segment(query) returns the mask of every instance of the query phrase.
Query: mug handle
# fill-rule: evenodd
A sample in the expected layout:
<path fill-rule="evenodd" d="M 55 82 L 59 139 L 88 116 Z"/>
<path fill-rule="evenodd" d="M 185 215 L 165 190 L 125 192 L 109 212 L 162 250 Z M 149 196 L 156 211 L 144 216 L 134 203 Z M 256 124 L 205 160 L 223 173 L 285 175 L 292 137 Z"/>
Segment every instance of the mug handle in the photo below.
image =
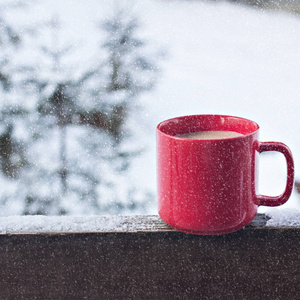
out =
<path fill-rule="evenodd" d="M 292 192 L 293 187 L 294 183 L 294 163 L 291 151 L 285 144 L 278 142 L 260 142 L 259 145 L 258 152 L 260 153 L 268 151 L 277 151 L 283 154 L 285 157 L 287 165 L 287 180 L 285 190 L 281 195 L 277 196 L 272 196 L 258 195 L 257 197 L 259 206 L 263 205 L 266 206 L 279 206 L 285 203 L 289 198 Z"/>

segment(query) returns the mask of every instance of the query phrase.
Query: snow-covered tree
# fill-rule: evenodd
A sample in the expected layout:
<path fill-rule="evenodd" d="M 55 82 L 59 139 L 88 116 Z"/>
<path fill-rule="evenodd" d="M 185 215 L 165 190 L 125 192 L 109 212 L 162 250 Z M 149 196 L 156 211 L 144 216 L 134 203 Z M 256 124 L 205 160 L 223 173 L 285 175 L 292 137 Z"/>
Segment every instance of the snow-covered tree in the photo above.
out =
<path fill-rule="evenodd" d="M 73 146 L 72 135 L 70 137 L 70 131 L 78 112 L 77 102 L 79 91 L 85 79 L 89 72 L 74 76 L 72 68 L 63 61 L 73 50 L 72 46 L 58 43 L 60 35 L 60 22 L 54 17 L 47 27 L 44 30 L 44 34 L 52 35 L 48 40 L 50 44 L 40 46 L 41 54 L 35 65 L 27 68 L 29 76 L 23 78 L 23 83 L 28 87 L 35 87 L 35 91 L 36 103 L 32 125 L 32 143 L 30 149 L 32 156 L 31 172 L 28 172 L 28 188 L 24 212 L 26 214 L 64 214 L 72 211 L 72 206 L 76 206 L 79 200 L 83 200 L 81 196 L 75 191 L 80 191 L 80 188 L 73 189 L 72 184 L 69 180 L 74 174 L 74 170 L 78 171 L 78 166 L 72 165 L 71 160 L 72 150 Z M 89 197 L 93 194 L 91 185 L 90 184 Z M 76 184 L 80 185 L 81 181 L 77 179 Z"/>
<path fill-rule="evenodd" d="M 18 58 L 24 48 L 23 44 L 24 38 L 29 31 L 27 27 L 21 26 L 20 21 L 16 24 L 8 18 L 8 14 L 24 8 L 20 2 L 2 1 L 0 4 L 0 175 L 0 183 L 1 187 L 0 204 L 3 208 L 9 206 L 15 208 L 14 212 L 19 211 L 16 204 L 22 202 L 20 195 L 20 179 L 30 163 L 27 158 L 27 136 L 25 128 L 30 112 L 29 107 L 31 105 L 22 98 L 22 94 L 18 93 L 15 83 L 16 75 L 18 72 L 19 62 Z M 6 213 L 2 208 L 1 212 Z"/>
<path fill-rule="evenodd" d="M 27 165 L 25 154 L 25 146 L 24 142 L 18 139 L 16 135 L 16 130 L 23 116 L 28 113 L 25 107 L 17 101 L 14 91 L 13 77 L 16 72 L 15 59 L 18 51 L 21 45 L 21 30 L 16 29 L 5 17 L 5 12 L 10 9 L 15 8 L 18 6 L 12 6 L 5 2 L 0 3 L 0 100 L 0 169 L 3 175 L 9 179 L 13 179 L 20 176 L 20 170 Z"/>
<path fill-rule="evenodd" d="M 5 18 L 4 15 L 0 15 L 0 47 L 1 51 L 0 52 L 0 83 L 2 90 L 7 91 L 11 86 L 11 79 L 12 75 L 10 71 L 11 71 L 11 67 L 12 63 L 14 50 L 16 50 L 16 48 L 20 43 L 21 39 L 19 34 L 8 22 Z M 0 10 L 5 11 L 5 7 L 1 4 Z"/>
<path fill-rule="evenodd" d="M 156 83 L 158 70 L 157 63 L 158 55 L 150 50 L 146 42 L 139 35 L 140 24 L 139 19 L 123 9 L 117 9 L 99 24 L 106 37 L 100 42 L 99 55 L 94 70 L 94 74 L 85 83 L 86 93 L 82 94 L 89 99 L 90 114 L 85 118 L 99 131 L 106 135 L 105 141 L 95 146 L 97 157 L 101 157 L 99 164 L 101 179 L 105 184 L 101 185 L 99 197 L 102 209 L 117 213 L 134 210 L 145 205 L 151 197 L 147 191 L 140 191 L 126 174 L 131 162 L 140 151 L 136 142 L 137 137 L 133 127 L 129 125 L 130 118 L 134 118 L 138 113 L 138 97 L 141 93 L 151 90 Z M 83 144 L 91 146 L 91 140 Z M 87 103 L 83 100 L 82 105 Z M 93 138 L 92 143 L 96 144 Z"/>

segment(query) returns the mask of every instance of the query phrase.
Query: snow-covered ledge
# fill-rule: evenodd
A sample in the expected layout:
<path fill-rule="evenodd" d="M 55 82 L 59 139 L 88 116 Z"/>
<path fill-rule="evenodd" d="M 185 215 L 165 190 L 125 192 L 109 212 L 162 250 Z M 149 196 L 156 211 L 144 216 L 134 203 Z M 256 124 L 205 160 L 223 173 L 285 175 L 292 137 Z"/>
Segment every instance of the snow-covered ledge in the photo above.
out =
<path fill-rule="evenodd" d="M 61 216 L 57 217 L 45 216 L 26 216 L 4 217 L 0 218 L 0 234 L 53 234 L 80 233 L 99 233 L 144 232 L 169 231 L 173 230 L 167 225 L 156 215 L 138 215 L 132 216 L 114 215 L 104 216 L 98 216 L 75 217 L 67 216 Z"/>
<path fill-rule="evenodd" d="M 52 217 L 46 216 L 22 216 L 0 217 L 0 234 L 53 234 L 80 233 L 118 233 L 157 232 L 169 232 L 174 230 L 160 219 L 158 215 L 147 215 L 125 216 L 121 215 L 115 216 L 111 215 L 107 216 L 102 216 L 73 217 L 67 216 Z M 258 214 L 255 219 L 241 230 L 253 229 L 288 228 L 300 228 L 300 211 L 296 210 L 282 209 L 273 209 L 263 214 Z"/>
<path fill-rule="evenodd" d="M 104 216 L 82 217 L 46 217 L 42 216 L 8 217 L 0 218 L 0 299 L 160 299 L 298 299 L 300 292 L 300 212 L 292 210 L 271 209 L 265 214 L 258 214 L 253 221 L 242 229 L 232 234 L 213 236 L 205 236 L 189 235 L 175 231 L 161 221 L 158 216 Z"/>

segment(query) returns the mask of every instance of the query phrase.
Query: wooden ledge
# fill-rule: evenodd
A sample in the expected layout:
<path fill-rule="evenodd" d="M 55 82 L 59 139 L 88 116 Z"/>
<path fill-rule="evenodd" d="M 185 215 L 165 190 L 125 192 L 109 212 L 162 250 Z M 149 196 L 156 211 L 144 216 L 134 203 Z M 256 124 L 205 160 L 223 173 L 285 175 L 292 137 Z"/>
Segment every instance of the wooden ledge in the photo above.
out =
<path fill-rule="evenodd" d="M 0 299 L 136 299 L 140 300 L 145 299 L 244 299 L 299 299 L 300 291 L 300 228 L 295 226 L 279 227 L 268 227 L 269 221 L 265 215 L 257 215 L 254 221 L 242 229 L 231 234 L 216 236 L 204 236 L 190 235 L 178 232 L 163 223 L 157 216 L 101 217 L 86 219 L 77 219 L 78 227 L 67 228 L 69 219 L 60 220 L 63 231 L 55 230 L 55 219 L 43 217 L 35 218 L 35 223 L 29 224 L 30 217 L 26 217 L 20 227 L 25 230 L 18 232 L 12 219 L 1 218 L 0 223 L 1 232 L 0 239 Z M 93 223 L 96 227 L 94 232 L 89 232 Z M 47 225 L 46 220 L 54 223 Z M 34 226 L 41 226 L 40 231 Z M 70 230 L 75 228 L 77 232 Z"/>

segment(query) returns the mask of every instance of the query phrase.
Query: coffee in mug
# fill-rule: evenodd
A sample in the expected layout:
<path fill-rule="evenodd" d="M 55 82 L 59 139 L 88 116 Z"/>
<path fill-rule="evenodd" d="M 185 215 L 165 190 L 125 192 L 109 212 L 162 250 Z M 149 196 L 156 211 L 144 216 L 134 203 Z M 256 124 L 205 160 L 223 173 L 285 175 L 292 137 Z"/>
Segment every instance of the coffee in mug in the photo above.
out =
<path fill-rule="evenodd" d="M 223 139 L 237 137 L 242 136 L 243 134 L 233 131 L 196 131 L 198 132 L 194 132 L 176 135 L 177 137 L 193 139 L 209 140 L 214 139 Z"/>
<path fill-rule="evenodd" d="M 157 168 L 158 212 L 162 220 L 177 230 L 187 233 L 205 235 L 212 235 L 229 233 L 238 230 L 253 220 L 259 206 L 276 206 L 284 204 L 290 196 L 292 191 L 294 178 L 294 165 L 292 155 L 288 147 L 282 143 L 276 142 L 259 142 L 259 128 L 258 123 L 239 117 L 220 115 L 193 115 L 174 118 L 161 122 L 157 127 Z M 284 155 L 287 163 L 287 177 L 285 189 L 281 195 L 272 197 L 258 194 L 258 166 L 259 154 L 266 151 L 278 151 Z"/>

